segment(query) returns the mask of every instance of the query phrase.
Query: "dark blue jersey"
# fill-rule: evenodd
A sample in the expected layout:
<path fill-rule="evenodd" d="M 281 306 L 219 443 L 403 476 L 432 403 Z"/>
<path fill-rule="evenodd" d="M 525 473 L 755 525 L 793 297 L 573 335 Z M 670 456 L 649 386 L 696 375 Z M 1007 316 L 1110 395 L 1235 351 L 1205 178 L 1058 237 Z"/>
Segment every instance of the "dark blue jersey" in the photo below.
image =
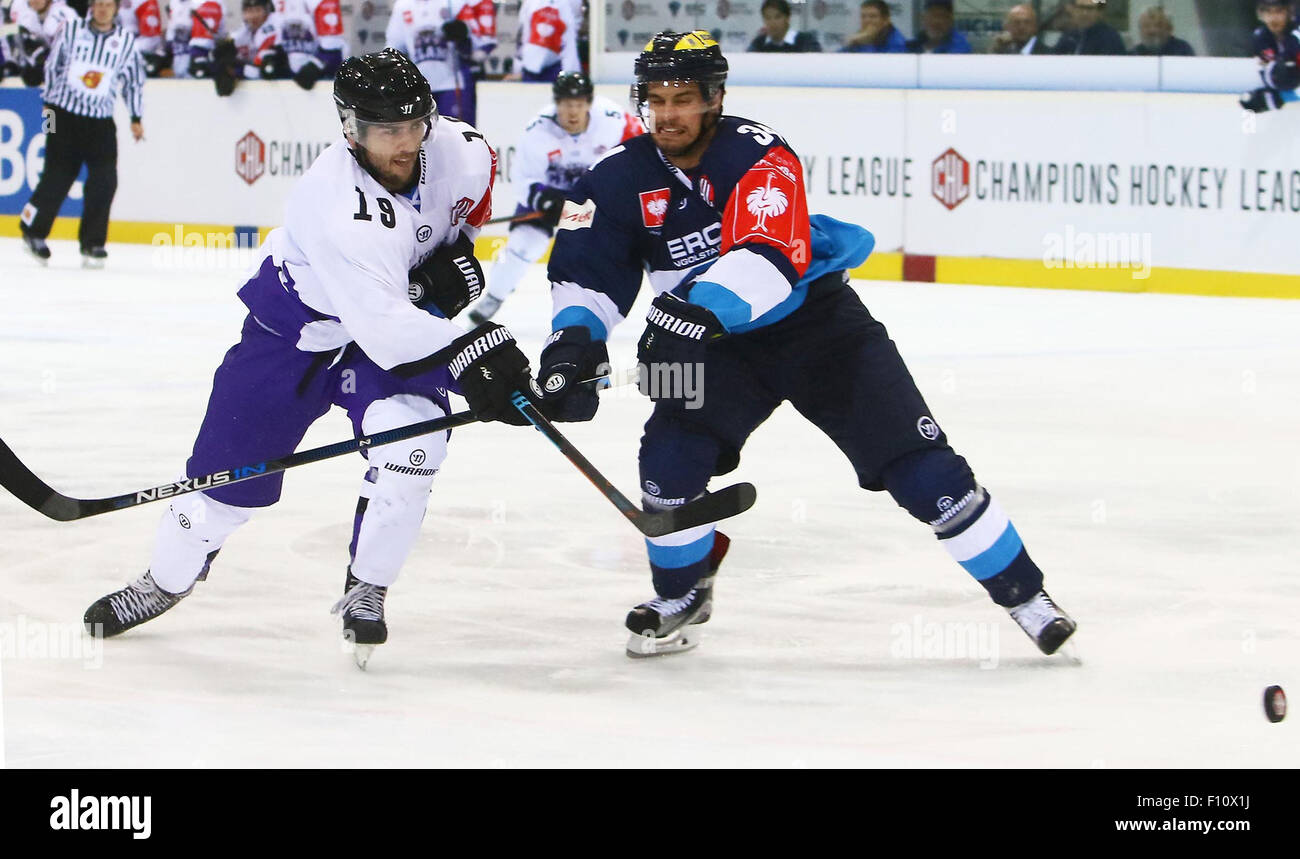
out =
<path fill-rule="evenodd" d="M 768 127 L 737 117 L 723 116 L 697 168 L 688 174 L 668 164 L 649 135 L 637 136 L 606 154 L 575 185 L 558 227 L 548 272 L 552 285 L 555 329 L 584 324 L 596 339 L 604 339 L 632 308 L 645 272 L 656 294 L 668 291 L 711 310 L 729 332 L 742 332 L 777 321 L 802 305 L 809 281 L 829 271 L 858 265 L 869 254 L 873 240 L 867 230 L 808 213 L 801 163 L 784 140 Z"/>
<path fill-rule="evenodd" d="M 1254 32 L 1252 38 L 1253 51 L 1258 58 L 1265 62 L 1272 62 L 1276 60 L 1293 60 L 1300 56 L 1300 30 L 1293 25 L 1281 38 L 1276 37 L 1266 26 L 1260 25 Z"/>

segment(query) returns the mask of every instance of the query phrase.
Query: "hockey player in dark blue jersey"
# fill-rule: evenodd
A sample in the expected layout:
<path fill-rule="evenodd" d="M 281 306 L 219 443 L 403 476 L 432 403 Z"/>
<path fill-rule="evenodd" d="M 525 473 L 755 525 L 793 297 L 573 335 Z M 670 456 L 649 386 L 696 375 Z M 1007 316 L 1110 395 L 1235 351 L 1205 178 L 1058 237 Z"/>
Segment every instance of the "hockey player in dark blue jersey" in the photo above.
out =
<path fill-rule="evenodd" d="M 1300 56 L 1300 29 L 1292 16 L 1290 4 L 1281 0 L 1259 0 L 1256 11 L 1262 24 L 1254 32 L 1252 38 L 1253 50 L 1261 65 L 1260 75 L 1263 86 L 1242 95 L 1240 102 L 1243 108 L 1255 112 L 1262 112 L 1281 109 L 1288 102 L 1300 100 L 1300 70 L 1296 67 Z"/>
<path fill-rule="evenodd" d="M 595 393 L 577 384 L 607 360 L 604 340 L 631 309 L 646 271 L 655 296 L 638 348 L 643 389 L 656 402 L 641 442 L 639 461 L 644 507 L 654 511 L 680 505 L 704 493 L 710 478 L 735 469 L 746 438 L 787 399 L 846 453 L 863 489 L 888 491 L 909 513 L 929 525 L 947 549 L 1046 653 L 1054 653 L 1075 630 L 1075 623 L 1043 592 L 1043 578 L 1000 506 L 976 481 L 965 460 L 954 452 L 911 377 L 894 344 L 847 284 L 847 271 L 867 259 L 875 239 L 862 228 L 808 212 L 800 162 L 786 142 L 769 127 L 721 113 L 728 62 L 707 32 L 657 34 L 636 60 L 635 97 L 649 132 L 610 151 L 575 186 L 563 211 L 549 266 L 554 306 L 553 331 L 541 356 L 545 406 L 557 420 L 589 420 L 598 408 Z M 651 656 L 694 647 L 693 625 L 710 619 L 713 578 L 728 548 L 727 537 L 706 526 L 646 541 L 656 596 L 628 613 L 629 656 Z M 681 381 L 702 371 L 702 397 L 687 398 Z"/>

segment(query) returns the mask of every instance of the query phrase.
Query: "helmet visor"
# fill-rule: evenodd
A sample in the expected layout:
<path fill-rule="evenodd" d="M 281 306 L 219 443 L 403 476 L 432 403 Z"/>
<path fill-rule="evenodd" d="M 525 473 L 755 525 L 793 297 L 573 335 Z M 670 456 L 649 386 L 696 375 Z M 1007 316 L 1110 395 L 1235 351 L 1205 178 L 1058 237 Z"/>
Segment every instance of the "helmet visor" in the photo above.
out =
<path fill-rule="evenodd" d="M 635 113 L 642 121 L 647 131 L 653 135 L 663 127 L 674 128 L 680 123 L 697 124 L 698 118 L 718 109 L 714 98 L 721 89 L 696 80 L 680 81 L 645 81 L 631 86 L 631 102 Z"/>
<path fill-rule="evenodd" d="M 344 133 L 365 148 L 380 148 L 385 149 L 398 148 L 413 143 L 417 145 L 427 139 L 432 133 L 438 118 L 437 108 L 432 108 L 424 115 L 396 121 L 372 121 L 359 118 L 354 112 L 344 111 L 343 126 Z"/>

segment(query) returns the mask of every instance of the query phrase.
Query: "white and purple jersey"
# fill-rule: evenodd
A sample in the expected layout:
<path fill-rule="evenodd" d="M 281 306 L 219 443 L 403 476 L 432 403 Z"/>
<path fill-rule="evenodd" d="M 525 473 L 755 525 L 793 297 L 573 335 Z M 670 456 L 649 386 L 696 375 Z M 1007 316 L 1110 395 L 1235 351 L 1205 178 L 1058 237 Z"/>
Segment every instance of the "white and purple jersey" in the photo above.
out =
<path fill-rule="evenodd" d="M 461 57 L 457 44 L 444 36 L 443 25 L 454 19 L 465 21 L 474 48 L 478 47 L 474 34 L 478 25 L 480 3 L 469 0 L 396 0 L 386 32 L 386 43 L 405 54 L 413 61 L 428 80 L 432 91 L 436 93 L 471 88 L 473 81 L 467 70 L 466 59 Z"/>
<path fill-rule="evenodd" d="M 559 63 L 559 72 L 582 71 L 577 51 L 578 19 L 574 12 L 574 4 L 566 0 L 523 0 L 519 13 L 520 29 L 518 58 L 523 71 L 536 76 Z"/>
<path fill-rule="evenodd" d="M 584 132 L 573 136 L 557 122 L 555 105 L 551 104 L 541 110 L 526 128 L 518 149 L 519 204 L 528 210 L 533 207 L 533 196 L 541 186 L 569 191 L 592 164 L 610 150 L 644 131 L 639 119 L 623 110 L 617 103 L 597 95 L 592 102 L 588 127 Z"/>
<path fill-rule="evenodd" d="M 257 269 L 276 272 L 277 277 L 253 277 L 239 293 L 258 323 L 307 352 L 327 352 L 355 342 L 374 363 L 385 370 L 425 359 L 465 332 L 460 327 L 413 304 L 408 297 L 408 272 L 442 246 L 453 244 L 463 233 L 472 240 L 489 217 L 497 157 L 481 135 L 466 123 L 443 117 L 420 149 L 420 179 L 409 196 L 389 192 L 361 167 L 343 140 L 327 148 L 293 189 L 283 225 L 268 234 Z"/>

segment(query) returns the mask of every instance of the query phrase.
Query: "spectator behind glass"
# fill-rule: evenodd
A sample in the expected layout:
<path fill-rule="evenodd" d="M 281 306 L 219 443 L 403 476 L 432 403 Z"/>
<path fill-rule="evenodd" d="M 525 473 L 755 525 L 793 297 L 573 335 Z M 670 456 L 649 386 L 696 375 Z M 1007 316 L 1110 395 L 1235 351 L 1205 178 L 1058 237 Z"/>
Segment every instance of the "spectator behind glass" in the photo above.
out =
<path fill-rule="evenodd" d="M 1026 3 L 1011 7 L 1004 20 L 1004 31 L 996 37 L 990 49 L 991 54 L 1010 54 L 1033 55 L 1051 52 L 1039 37 L 1039 28 L 1037 15 L 1030 4 Z"/>
<path fill-rule="evenodd" d="M 899 30 L 892 25 L 890 8 L 884 0 L 867 0 L 860 6 L 860 19 L 861 29 L 847 38 L 841 52 L 888 53 L 902 53 L 907 51 L 905 38 Z"/>
<path fill-rule="evenodd" d="M 747 50 L 751 52 L 819 52 L 823 50 L 812 32 L 801 32 L 790 29 L 791 8 L 787 0 L 765 0 L 761 8 L 764 25 L 763 29 L 750 44 Z"/>
<path fill-rule="evenodd" d="M 970 54 L 972 49 L 966 37 L 954 28 L 953 0 L 926 0 L 922 20 L 922 33 L 906 43 L 907 51 L 911 53 Z"/>
<path fill-rule="evenodd" d="M 1146 9 L 1139 18 L 1139 28 L 1141 41 L 1133 50 L 1133 55 L 1146 56 L 1194 56 L 1195 52 L 1189 43 L 1173 36 L 1173 22 L 1162 8 L 1157 6 Z"/>
<path fill-rule="evenodd" d="M 1064 34 L 1056 46 L 1056 54 L 1093 55 L 1123 55 L 1127 52 L 1120 34 L 1102 20 L 1106 0 L 1073 0 L 1070 9 L 1072 29 Z"/>

